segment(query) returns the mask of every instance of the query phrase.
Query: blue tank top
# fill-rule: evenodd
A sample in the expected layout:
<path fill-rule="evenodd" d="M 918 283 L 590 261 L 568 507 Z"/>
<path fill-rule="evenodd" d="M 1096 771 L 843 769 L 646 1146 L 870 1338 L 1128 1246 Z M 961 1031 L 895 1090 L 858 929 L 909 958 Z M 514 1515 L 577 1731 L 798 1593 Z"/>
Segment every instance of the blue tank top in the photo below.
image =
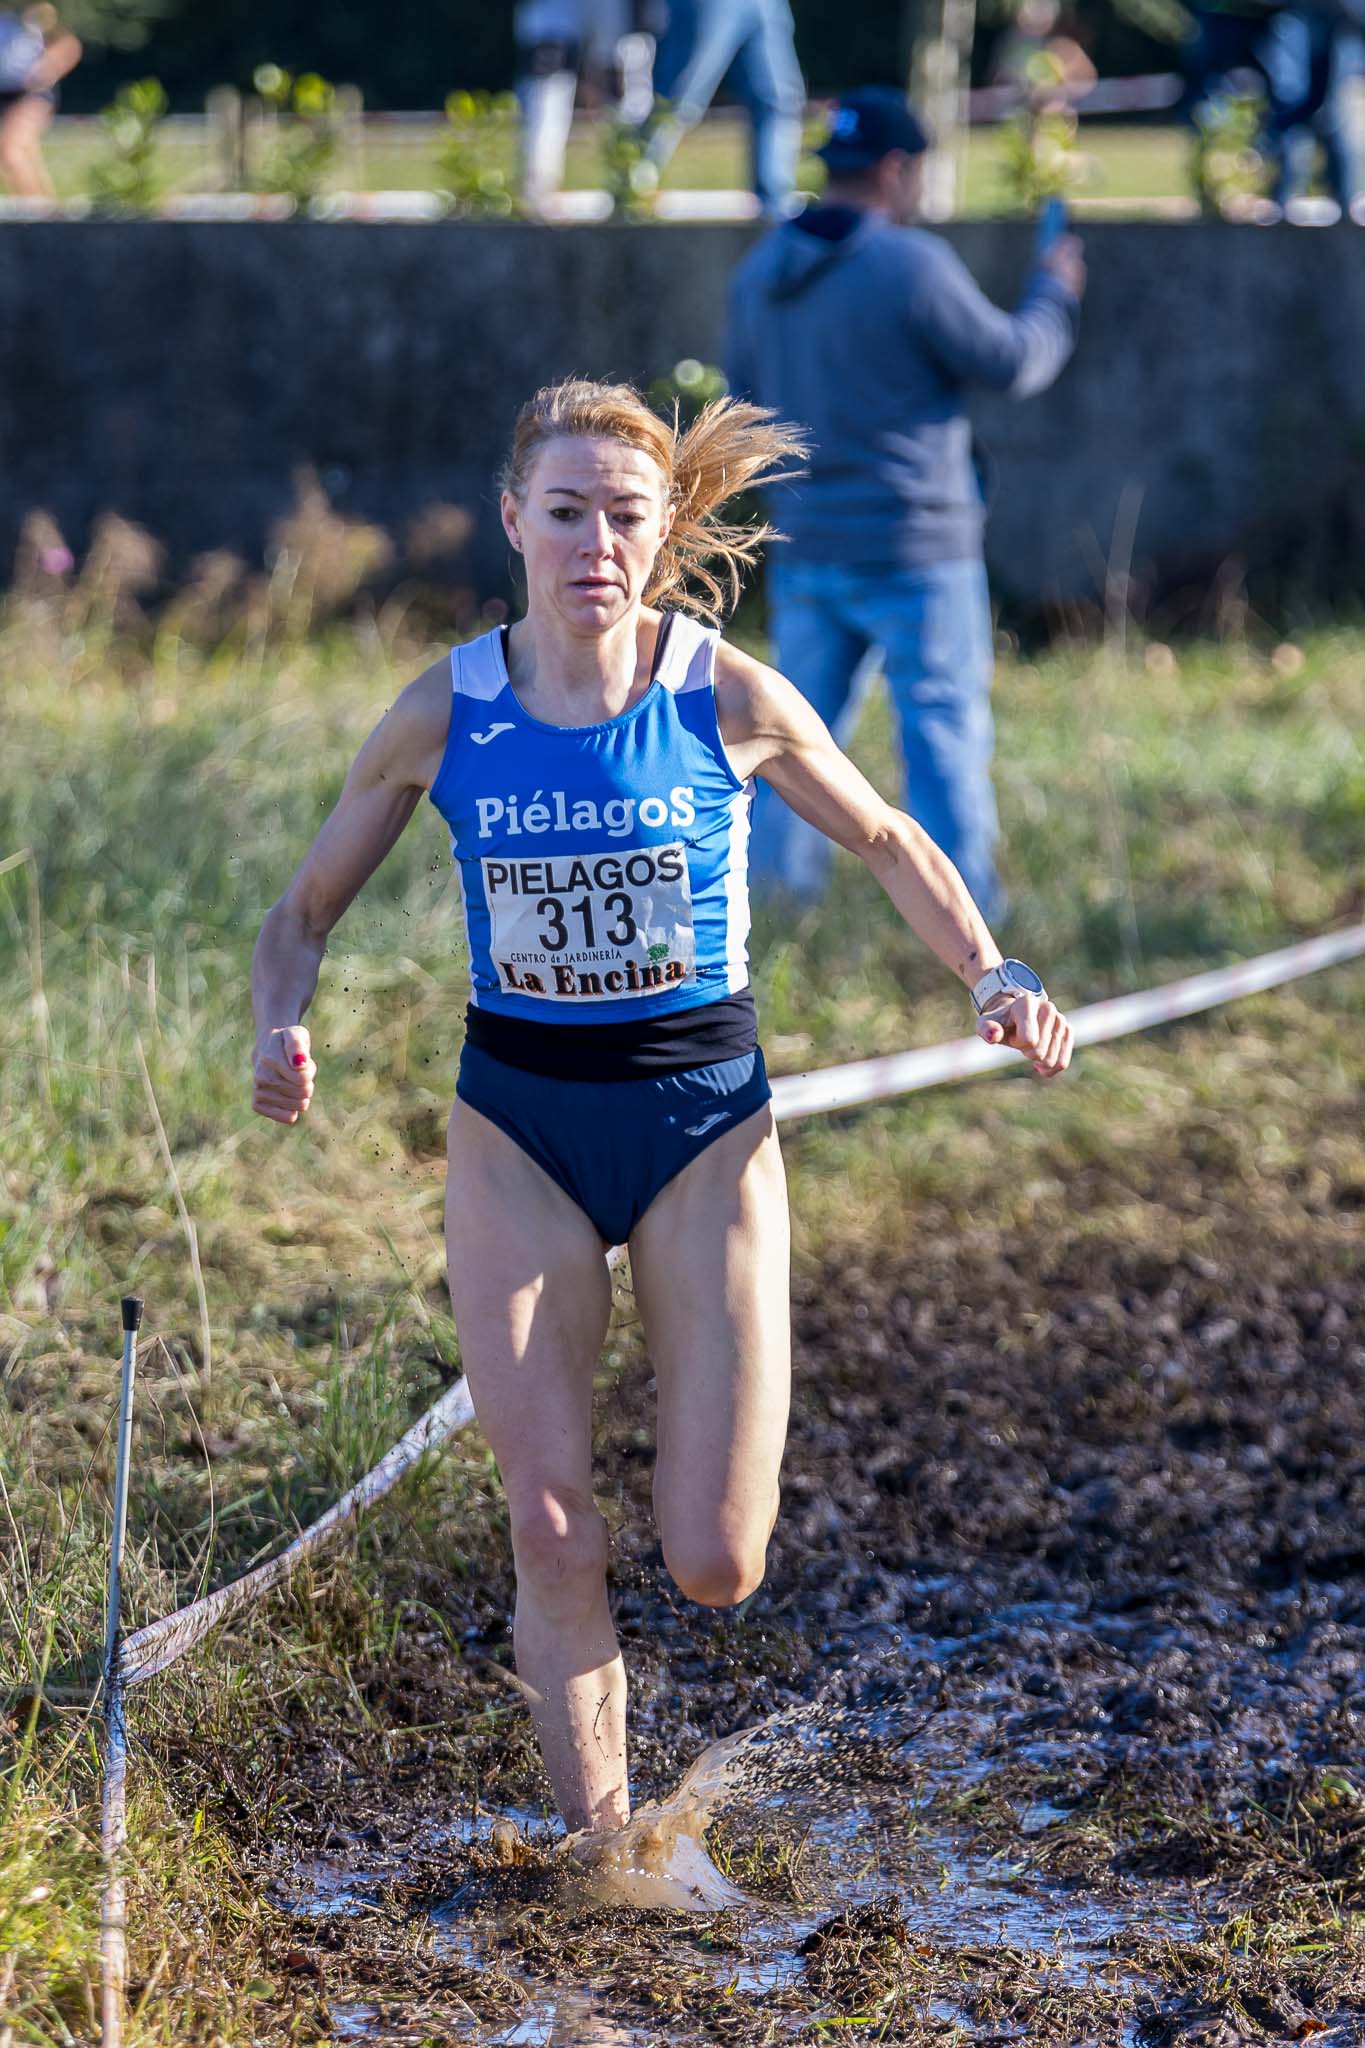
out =
<path fill-rule="evenodd" d="M 21 18 L 6 10 L 0 12 L 0 94 L 17 95 L 26 91 L 33 72 L 45 53 L 45 41 L 41 33 L 28 27 Z"/>
<path fill-rule="evenodd" d="M 452 706 L 448 742 L 429 797 L 448 826 L 462 887 L 470 954 L 472 1004 L 491 1013 L 550 1022 L 606 1023 L 665 1016 L 704 1005 L 747 988 L 749 817 L 754 786 L 735 775 L 720 735 L 713 691 L 718 632 L 675 612 L 668 616 L 653 679 L 641 699 L 617 717 L 583 728 L 547 724 L 525 713 L 511 689 L 498 630 L 452 650 Z"/>

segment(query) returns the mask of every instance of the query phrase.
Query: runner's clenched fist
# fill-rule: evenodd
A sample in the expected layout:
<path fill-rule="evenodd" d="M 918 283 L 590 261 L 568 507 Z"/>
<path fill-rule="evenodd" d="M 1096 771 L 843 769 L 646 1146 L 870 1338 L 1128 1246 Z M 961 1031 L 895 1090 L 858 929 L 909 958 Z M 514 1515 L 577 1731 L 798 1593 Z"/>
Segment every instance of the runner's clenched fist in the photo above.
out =
<path fill-rule="evenodd" d="M 309 1032 L 302 1025 L 271 1030 L 259 1041 L 254 1049 L 252 1107 L 255 1112 L 278 1122 L 293 1124 L 307 1111 L 312 1098 L 317 1068 L 311 1057 Z"/>
<path fill-rule="evenodd" d="M 1007 1046 L 1031 1059 L 1036 1075 L 1049 1080 L 1068 1068 L 1074 1043 L 1072 1026 L 1049 999 L 1025 993 L 987 1008 L 978 1019 L 977 1032 L 988 1044 Z"/>

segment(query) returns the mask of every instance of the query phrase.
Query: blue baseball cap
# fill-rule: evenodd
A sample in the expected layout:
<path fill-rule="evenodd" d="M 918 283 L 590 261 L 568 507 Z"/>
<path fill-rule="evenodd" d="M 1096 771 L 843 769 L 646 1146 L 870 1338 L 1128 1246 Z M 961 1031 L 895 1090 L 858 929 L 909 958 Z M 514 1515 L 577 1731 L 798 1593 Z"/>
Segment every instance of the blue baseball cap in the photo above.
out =
<path fill-rule="evenodd" d="M 917 156 L 929 148 L 929 135 L 901 92 L 893 87 L 873 86 L 855 89 L 842 96 L 831 110 L 831 126 L 826 140 L 816 153 L 832 172 L 867 170 L 893 151 Z"/>

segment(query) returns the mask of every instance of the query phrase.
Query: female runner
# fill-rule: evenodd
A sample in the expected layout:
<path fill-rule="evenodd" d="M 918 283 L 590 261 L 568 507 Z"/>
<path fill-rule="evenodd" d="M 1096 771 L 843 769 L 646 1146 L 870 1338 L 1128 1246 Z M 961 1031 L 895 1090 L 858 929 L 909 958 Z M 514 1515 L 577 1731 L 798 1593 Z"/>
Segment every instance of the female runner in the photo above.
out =
<path fill-rule="evenodd" d="M 791 684 L 692 615 L 719 611 L 767 532 L 724 525 L 717 511 L 743 487 L 772 478 L 800 445 L 766 413 L 723 400 L 680 434 L 626 387 L 571 381 L 544 389 L 520 412 L 502 486 L 502 523 L 526 565 L 526 618 L 454 650 L 405 689 L 359 751 L 337 805 L 262 930 L 253 961 L 255 1110 L 289 1125 L 308 1109 L 318 1073 L 303 1024 L 332 927 L 396 842 L 425 791 L 449 827 L 463 886 L 473 985 L 450 1131 L 446 1219 L 449 1284 L 471 1396 L 507 1492 L 516 1576 L 515 1650 L 556 1801 L 569 1830 L 617 1828 L 629 1818 L 624 1670 L 608 1610 L 606 1529 L 591 1492 L 591 1394 L 612 1301 L 604 1250 L 625 1242 L 659 1391 L 654 1505 L 666 1564 L 685 1596 L 713 1607 L 738 1603 L 760 1584 L 775 1513 L 789 1402 L 788 1223 L 783 1170 L 747 976 L 746 842 L 753 777 L 766 778 L 800 815 L 864 859 L 904 919 L 973 996 L 983 1038 L 1019 1049 L 1045 1078 L 1068 1066 L 1073 1034 L 1030 968 L 1003 959 L 954 868 L 910 819 L 881 800 Z"/>
<path fill-rule="evenodd" d="M 54 188 L 43 159 L 42 142 L 57 110 L 59 82 L 79 63 L 83 50 L 78 38 L 62 25 L 56 7 L 43 0 L 17 14 L 0 8 L 0 181 L 18 198 L 53 198 Z"/>

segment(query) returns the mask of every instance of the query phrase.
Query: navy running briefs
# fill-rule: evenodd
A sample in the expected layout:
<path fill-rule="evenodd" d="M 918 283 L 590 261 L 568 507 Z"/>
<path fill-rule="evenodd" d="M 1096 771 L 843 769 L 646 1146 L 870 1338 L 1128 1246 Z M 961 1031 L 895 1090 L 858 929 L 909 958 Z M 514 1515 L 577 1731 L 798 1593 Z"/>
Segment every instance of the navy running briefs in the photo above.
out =
<path fill-rule="evenodd" d="M 673 1178 L 716 1139 L 761 1108 L 772 1097 L 761 1049 L 715 1064 L 630 1080 L 601 1082 L 552 1078 L 509 1066 L 467 1042 L 462 1052 L 456 1090 L 458 1097 L 501 1129 L 580 1207 L 608 1244 L 625 1244 L 654 1199 Z"/>

